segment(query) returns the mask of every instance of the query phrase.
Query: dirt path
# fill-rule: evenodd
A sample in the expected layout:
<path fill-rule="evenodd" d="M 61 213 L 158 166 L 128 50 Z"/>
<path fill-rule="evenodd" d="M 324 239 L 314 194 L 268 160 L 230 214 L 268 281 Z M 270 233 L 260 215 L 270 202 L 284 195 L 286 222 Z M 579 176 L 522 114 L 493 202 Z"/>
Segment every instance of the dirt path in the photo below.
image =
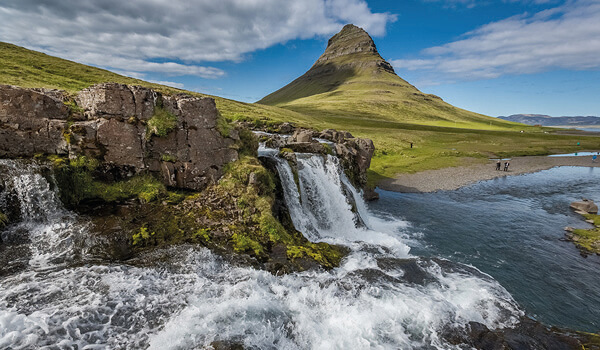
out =
<path fill-rule="evenodd" d="M 378 187 L 385 190 L 400 192 L 432 192 L 440 190 L 453 190 L 474 183 L 499 177 L 535 172 L 559 166 L 571 166 L 600 167 L 600 155 L 594 163 L 591 156 L 558 157 L 536 156 L 530 156 L 526 157 L 515 157 L 510 160 L 509 172 L 499 171 L 495 170 L 495 160 L 484 164 L 477 164 L 434 170 L 430 170 L 412 174 L 402 174 L 393 179 L 385 180 L 379 183 Z"/>

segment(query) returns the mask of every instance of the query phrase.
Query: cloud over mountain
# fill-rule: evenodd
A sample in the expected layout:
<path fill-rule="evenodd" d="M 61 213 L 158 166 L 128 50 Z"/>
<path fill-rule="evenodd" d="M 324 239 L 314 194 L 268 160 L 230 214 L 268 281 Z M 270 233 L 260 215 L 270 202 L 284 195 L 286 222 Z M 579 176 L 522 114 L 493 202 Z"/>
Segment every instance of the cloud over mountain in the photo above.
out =
<path fill-rule="evenodd" d="M 206 66 L 206 62 L 243 60 L 246 54 L 294 39 L 306 39 L 318 36 L 327 36 L 339 30 L 347 22 L 352 22 L 365 28 L 375 35 L 383 35 L 387 24 L 397 18 L 390 13 L 373 13 L 364 0 L 314 0 L 292 1 L 268 0 L 150 0 L 101 0 L 91 1 L 69 0 L 5 0 L 0 3 L 0 40 L 9 42 L 80 62 L 130 73 L 155 72 L 169 76 L 190 75 L 206 78 L 219 78 L 226 72 L 214 67 Z"/>
<path fill-rule="evenodd" d="M 600 2 L 596 0 L 569 1 L 561 6 L 533 14 L 523 14 L 485 25 L 471 32 L 465 33 L 461 39 L 441 46 L 429 48 L 421 52 L 421 57 L 410 59 L 401 59 L 391 60 L 392 65 L 399 70 L 412 70 L 422 72 L 424 76 L 441 78 L 448 80 L 469 80 L 494 78 L 508 74 L 523 74 L 534 73 L 557 69 L 577 70 L 600 69 Z"/>

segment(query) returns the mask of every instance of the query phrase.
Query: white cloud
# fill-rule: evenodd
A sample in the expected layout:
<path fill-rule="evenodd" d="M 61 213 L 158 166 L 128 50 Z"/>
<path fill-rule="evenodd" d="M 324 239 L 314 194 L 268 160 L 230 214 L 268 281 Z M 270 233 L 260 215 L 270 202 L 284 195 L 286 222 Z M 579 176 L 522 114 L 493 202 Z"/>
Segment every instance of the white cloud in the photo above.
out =
<path fill-rule="evenodd" d="M 215 67 L 205 66 L 206 62 L 233 61 L 243 60 L 246 54 L 294 39 L 305 39 L 333 34 L 348 22 L 361 26 L 375 36 L 383 35 L 387 24 L 397 17 L 388 13 L 373 13 L 364 0 L 306 0 L 298 1 L 264 0 L 100 0 L 91 1 L 70 0 L 3 0 L 0 5 L 0 40 L 9 42 L 80 62 L 127 72 L 155 72 L 172 76 L 183 75 L 193 75 L 205 78 L 220 78 L 226 73 Z"/>
<path fill-rule="evenodd" d="M 487 79 L 509 74 L 521 74 L 534 73 L 557 69 L 579 70 L 600 69 L 600 0 L 580 0 L 569 2 L 565 5 L 531 15 L 526 14 L 491 23 L 465 34 L 464 39 L 424 50 L 418 59 L 402 59 L 390 60 L 397 70 L 413 70 L 439 76 L 437 80 L 444 79 L 457 80 Z"/>

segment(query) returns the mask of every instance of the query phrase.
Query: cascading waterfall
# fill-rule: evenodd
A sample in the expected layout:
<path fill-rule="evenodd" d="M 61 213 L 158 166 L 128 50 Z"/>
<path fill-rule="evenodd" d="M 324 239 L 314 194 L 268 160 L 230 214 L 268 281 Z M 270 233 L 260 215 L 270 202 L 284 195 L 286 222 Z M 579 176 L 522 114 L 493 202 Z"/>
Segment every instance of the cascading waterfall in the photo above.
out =
<path fill-rule="evenodd" d="M 404 222 L 373 216 L 340 169 L 336 158 L 298 154 L 298 185 L 288 163 L 276 157 L 286 199 L 295 226 L 314 241 L 326 241 L 348 246 L 351 250 L 339 268 L 329 271 L 310 271 L 279 276 L 251 268 L 231 265 L 204 248 L 183 245 L 146 253 L 159 262 L 153 268 L 111 263 L 70 263 L 76 253 L 71 242 L 86 235 L 86 226 L 77 223 L 82 220 L 62 207 L 51 185 L 34 165 L 2 161 L 2 167 L 12 172 L 6 186 L 18 196 L 23 221 L 6 228 L 5 235 L 26 231 L 29 235 L 33 261 L 25 271 L 0 276 L 0 348 L 24 349 L 35 348 L 122 349 L 140 348 L 161 349 L 188 349 L 209 347 L 213 341 L 234 341 L 248 348 L 273 349 L 321 349 L 420 348 L 459 349 L 443 341 L 441 334 L 446 328 L 460 328 L 470 321 L 480 322 L 491 328 L 512 326 L 522 314 L 510 296 L 496 281 L 474 268 L 437 259 L 422 259 L 410 256 L 401 232 Z M 62 263 L 51 269 L 40 269 L 40 260 L 50 264 L 58 258 Z M 353 197 L 354 205 L 346 197 L 347 192 Z"/>
<path fill-rule="evenodd" d="M 20 221 L 10 230 L 15 234 L 27 233 L 27 237 L 31 242 L 29 246 L 32 255 L 29 264 L 39 269 L 47 268 L 66 259 L 71 259 L 74 255 L 74 240 L 82 238 L 81 232 L 85 229 L 85 224 L 78 222 L 74 214 L 64 209 L 52 185 L 42 173 L 50 170 L 37 163 L 11 160 L 0 160 L 0 169 L 2 170 L 5 186 L 9 189 L 0 194 L 0 204 L 8 205 L 8 196 L 15 197 L 20 213 Z"/>
<path fill-rule="evenodd" d="M 313 241 L 323 241 L 339 244 L 348 244 L 348 242 L 360 242 L 379 245 L 393 250 L 396 256 L 408 257 L 410 248 L 401 240 L 394 237 L 399 228 L 403 227 L 405 223 L 398 220 L 383 222 L 372 216 L 368 211 L 365 203 L 358 191 L 353 187 L 340 166 L 338 158 L 330 155 L 324 156 L 308 154 L 297 154 L 298 172 L 298 184 L 296 184 L 292 168 L 287 161 L 276 156 L 275 152 L 265 152 L 264 154 L 275 159 L 284 191 L 285 198 L 291 217 L 296 229 Z"/>

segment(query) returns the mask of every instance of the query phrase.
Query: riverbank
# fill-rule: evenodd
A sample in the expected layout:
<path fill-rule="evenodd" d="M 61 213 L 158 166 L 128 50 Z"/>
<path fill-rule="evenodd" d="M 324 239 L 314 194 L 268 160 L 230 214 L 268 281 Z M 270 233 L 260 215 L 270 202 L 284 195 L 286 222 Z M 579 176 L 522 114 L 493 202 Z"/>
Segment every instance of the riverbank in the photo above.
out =
<path fill-rule="evenodd" d="M 491 160 L 485 163 L 471 164 L 464 166 L 453 167 L 433 170 L 428 170 L 411 174 L 403 174 L 399 175 L 394 178 L 381 181 L 378 185 L 380 189 L 397 192 L 407 192 L 411 193 L 422 192 L 434 192 L 440 190 L 454 190 L 477 182 L 501 177 L 535 172 L 561 166 L 569 166 L 600 167 L 600 160 L 592 162 L 591 156 L 571 156 L 559 157 L 537 156 L 529 156 L 525 157 L 515 157 L 510 160 L 509 172 L 499 171 L 495 170 L 495 160 Z"/>

